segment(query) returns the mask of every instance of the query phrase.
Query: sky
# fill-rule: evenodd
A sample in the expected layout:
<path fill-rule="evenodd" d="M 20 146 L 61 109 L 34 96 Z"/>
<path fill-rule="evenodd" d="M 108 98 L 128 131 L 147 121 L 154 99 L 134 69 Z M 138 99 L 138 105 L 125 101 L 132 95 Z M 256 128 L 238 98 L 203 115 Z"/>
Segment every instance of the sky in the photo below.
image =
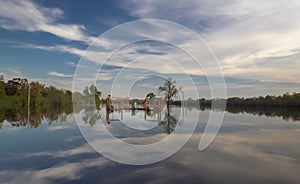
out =
<path fill-rule="evenodd" d="M 64 0 L 56 1 L 36 0 L 32 1 L 0 0 L 0 72 L 7 80 L 16 77 L 24 77 L 30 80 L 67 89 L 72 89 L 74 73 L 80 74 L 80 69 L 88 73 L 96 67 L 97 88 L 105 95 L 111 93 L 115 96 L 128 96 L 143 97 L 146 92 L 157 92 L 157 87 L 162 84 L 165 77 L 171 77 L 176 79 L 178 85 L 183 87 L 186 98 L 211 97 L 207 76 L 213 79 L 220 77 L 214 73 L 215 67 L 209 68 L 211 63 L 217 61 L 225 79 L 226 84 L 227 96 L 241 96 L 245 97 L 265 95 L 270 94 L 275 95 L 300 91 L 300 24 L 298 20 L 300 16 L 300 0 L 228 0 L 220 1 L 216 0 L 178 1 L 165 0 L 157 1 L 144 0 L 102 1 L 80 1 Z M 144 20 L 167 20 L 173 25 L 177 24 L 183 26 L 183 30 L 154 21 L 149 21 L 145 24 L 138 24 L 134 27 L 126 26 L 130 22 Z M 193 59 L 181 48 L 188 48 L 199 57 L 204 68 L 195 67 Z M 118 28 L 124 32 L 106 39 L 99 40 L 98 36 L 107 35 Z M 124 43 L 131 39 L 132 34 L 137 34 L 142 41 L 129 44 Z M 82 81 L 94 82 L 88 77 L 74 75 Z M 191 32 L 200 36 L 203 42 L 199 42 L 189 34 Z M 105 63 L 99 59 L 108 53 L 112 53 Z M 168 41 L 178 43 L 175 47 Z M 122 46 L 115 53 L 116 46 Z M 213 55 L 207 54 L 210 49 Z M 110 91 L 113 83 L 114 90 Z"/>

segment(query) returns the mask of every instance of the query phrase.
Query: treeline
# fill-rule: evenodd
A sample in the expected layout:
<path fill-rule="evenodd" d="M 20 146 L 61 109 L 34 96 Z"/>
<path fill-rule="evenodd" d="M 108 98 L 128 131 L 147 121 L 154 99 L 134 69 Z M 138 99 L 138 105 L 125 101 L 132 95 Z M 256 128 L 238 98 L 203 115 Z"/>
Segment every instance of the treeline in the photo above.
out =
<path fill-rule="evenodd" d="M 228 98 L 227 101 L 227 106 L 272 106 L 284 106 L 291 107 L 300 106 L 300 93 L 295 93 L 291 94 L 287 93 L 286 94 L 278 96 L 274 96 L 268 95 L 264 97 L 260 96 L 261 97 L 243 98 L 236 97 L 232 98 Z"/>
<path fill-rule="evenodd" d="M 291 94 L 287 93 L 282 95 L 276 96 L 269 95 L 265 96 L 247 98 L 239 97 L 233 97 L 226 99 L 207 99 L 203 98 L 195 100 L 194 101 L 191 97 L 183 102 L 185 106 L 195 106 L 210 107 L 213 101 L 216 105 L 218 102 L 222 102 L 226 101 L 226 106 L 229 107 L 250 106 L 254 107 L 263 106 L 270 106 L 277 107 L 275 106 L 288 107 L 296 107 L 300 106 L 300 93 L 293 93 Z M 173 105 L 183 105 L 181 100 L 177 100 L 175 101 L 171 101 L 172 106 Z"/>
<path fill-rule="evenodd" d="M 36 110 L 40 108 L 66 108 L 72 107 L 72 91 L 63 89 L 59 89 L 53 86 L 46 86 L 38 82 L 31 82 L 29 83 L 27 79 L 23 78 L 14 78 L 5 82 L 3 75 L 0 75 L 0 109 L 22 108 L 26 108 L 30 105 L 31 110 Z M 77 99 L 76 101 L 77 105 L 81 108 L 83 107 L 96 105 L 97 108 L 100 108 L 101 100 L 100 101 L 101 93 L 96 86 L 92 85 L 89 87 L 85 87 L 82 92 L 75 92 L 73 97 Z M 28 103 L 28 99 L 30 100 L 29 105 Z"/>
<path fill-rule="evenodd" d="M 91 87 L 86 87 L 84 88 L 82 93 L 78 92 L 74 92 L 73 97 L 75 99 L 73 103 L 77 110 L 89 107 L 91 108 L 95 107 L 100 110 L 100 106 L 103 102 L 103 98 L 102 101 L 100 98 L 102 94 L 102 92 L 98 90 L 96 86 L 94 85 L 89 86 Z"/>
<path fill-rule="evenodd" d="M 59 89 L 53 86 L 46 86 L 38 82 L 31 82 L 29 83 L 27 79 L 23 78 L 14 78 L 5 82 L 3 75 L 0 75 L 0 109 L 6 108 L 4 109 L 13 108 L 24 108 L 28 106 L 28 97 L 30 93 L 30 100 L 29 104 L 31 109 L 35 109 L 44 107 L 49 106 L 57 108 L 62 108 L 69 105 L 72 105 L 72 92 L 69 90 Z"/>
<path fill-rule="evenodd" d="M 226 99 L 226 106 L 228 107 L 249 106 L 255 107 L 258 106 L 272 106 L 277 107 L 275 106 L 288 107 L 296 107 L 300 106 L 300 93 L 295 93 L 291 94 L 287 93 L 282 95 L 277 96 L 273 96 L 269 95 L 265 96 L 247 98 L 233 97 Z M 215 101 L 215 102 L 220 101 L 224 101 L 225 99 L 216 99 L 210 100 L 212 99 L 205 99 L 203 98 L 198 100 L 198 102 L 194 101 L 187 101 L 188 104 L 198 104 L 201 106 L 211 106 L 212 102 Z"/>
<path fill-rule="evenodd" d="M 93 85 L 84 88 L 82 92 L 75 92 L 74 96 L 71 90 L 59 89 L 53 86 L 46 86 L 38 82 L 28 82 L 28 80 L 24 78 L 14 78 L 5 82 L 3 75 L 0 75 L 0 130 L 4 119 L 14 126 L 23 126 L 38 127 L 44 118 L 50 123 L 54 121 L 64 121 L 67 115 L 73 112 L 79 113 L 78 112 L 83 109 L 91 110 L 93 107 L 100 108 L 101 100 L 100 101 L 101 92 Z M 72 96 L 77 99 L 74 107 L 72 101 L 72 100 Z M 28 103 L 28 99 L 30 99 L 29 104 Z M 30 108 L 28 112 L 28 107 Z"/>

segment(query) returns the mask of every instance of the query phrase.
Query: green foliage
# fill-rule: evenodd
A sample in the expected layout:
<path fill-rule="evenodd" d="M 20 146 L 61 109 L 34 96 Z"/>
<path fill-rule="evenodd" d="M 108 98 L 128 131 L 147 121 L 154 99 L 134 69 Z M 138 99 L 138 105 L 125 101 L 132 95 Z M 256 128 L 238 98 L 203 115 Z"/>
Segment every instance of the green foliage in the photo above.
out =
<path fill-rule="evenodd" d="M 156 95 L 152 92 L 149 93 L 145 96 L 148 97 L 151 99 L 156 97 Z"/>
<path fill-rule="evenodd" d="M 14 78 L 5 82 L 3 75 L 0 75 L 0 129 L 2 125 L 1 123 L 5 120 L 12 123 L 17 123 L 12 126 L 21 126 L 30 125 L 32 127 L 37 127 L 40 125 L 43 118 L 47 119 L 49 123 L 53 122 L 55 120 L 63 121 L 66 114 L 70 114 L 74 111 L 77 112 L 81 110 L 83 105 L 87 105 L 95 104 L 98 109 L 100 108 L 100 98 L 102 93 L 93 85 L 84 89 L 83 94 L 79 92 L 72 93 L 70 90 L 60 89 L 53 86 L 46 86 L 38 82 L 34 82 L 28 83 L 28 79 Z M 73 109 L 72 97 L 79 99 L 80 104 L 79 105 L 80 109 Z M 88 123 L 92 124 L 96 121 L 93 119 Z M 30 107 L 30 116 L 28 116 L 28 107 Z M 30 96 L 30 104 L 27 103 Z"/>
<path fill-rule="evenodd" d="M 101 97 L 102 92 L 98 91 L 97 87 L 94 85 L 92 85 L 89 87 L 86 86 L 83 90 L 83 95 L 80 93 L 74 93 L 73 97 L 76 99 L 76 103 L 80 103 L 79 104 L 75 104 L 79 107 L 80 110 L 80 108 L 88 106 L 91 107 L 95 105 L 97 109 L 100 109 L 101 101 L 100 97 Z"/>
<path fill-rule="evenodd" d="M 25 88 L 28 84 L 28 80 L 26 79 L 16 78 L 12 78 L 14 79 L 10 80 L 6 83 L 5 84 L 5 89 L 6 95 L 10 96 L 17 95 L 19 96 L 23 94 L 21 94 L 21 89 Z"/>
<path fill-rule="evenodd" d="M 90 89 L 91 95 L 94 95 L 95 99 L 96 108 L 99 109 L 100 108 L 100 104 L 101 102 L 100 97 L 102 93 L 99 91 L 98 90 L 96 86 L 92 85 L 91 84 Z"/>
<path fill-rule="evenodd" d="M 244 98 L 236 97 L 232 97 L 227 99 L 226 102 L 227 107 L 231 107 L 248 106 L 256 107 L 263 106 L 273 106 L 292 107 L 296 107 L 300 106 L 300 93 L 295 93 L 291 94 L 287 93 L 286 94 L 275 96 L 268 95 L 264 97 L 260 96 L 258 97 Z M 213 100 L 207 100 L 203 98 L 199 100 L 200 105 L 205 106 L 210 106 L 212 101 Z"/>
<path fill-rule="evenodd" d="M 31 82 L 30 85 L 30 100 L 31 98 L 30 104 L 33 108 L 37 108 L 42 105 L 42 92 L 44 88 L 44 85 L 41 84 L 37 82 Z"/>
<path fill-rule="evenodd" d="M 268 95 L 264 97 L 260 96 L 261 97 L 243 98 L 235 97 L 227 99 L 227 106 L 272 106 L 300 106 L 300 93 L 295 93 L 291 94 L 287 93 L 286 94 L 278 96 L 274 96 Z"/>
<path fill-rule="evenodd" d="M 6 95 L 5 88 L 4 76 L 2 75 L 0 75 L 0 98 L 2 98 Z"/>
<path fill-rule="evenodd" d="M 42 89 L 41 93 L 38 94 L 42 96 L 42 106 L 52 106 L 56 108 L 66 107 L 67 106 L 72 105 L 72 92 L 68 90 L 58 89 L 52 86 L 48 87 L 46 87 Z"/>
<path fill-rule="evenodd" d="M 5 82 L 3 75 L 0 75 L 0 108 L 5 109 L 16 109 L 23 108 L 27 109 L 28 105 L 29 90 L 30 88 L 30 110 L 36 110 L 42 108 L 51 106 L 55 108 L 68 106 L 72 105 L 72 93 L 70 90 L 58 89 L 52 86 L 46 87 L 42 84 L 38 82 L 32 82 L 29 84 L 27 79 L 18 78 L 14 78 Z"/>

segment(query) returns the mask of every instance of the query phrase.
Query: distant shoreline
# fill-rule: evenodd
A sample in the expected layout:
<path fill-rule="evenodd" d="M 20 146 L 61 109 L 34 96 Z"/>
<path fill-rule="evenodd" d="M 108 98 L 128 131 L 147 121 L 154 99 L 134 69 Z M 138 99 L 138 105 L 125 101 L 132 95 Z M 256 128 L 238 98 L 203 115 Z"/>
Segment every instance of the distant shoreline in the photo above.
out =
<path fill-rule="evenodd" d="M 188 106 L 190 105 L 194 106 L 197 105 L 207 107 L 211 107 L 212 103 L 217 104 L 219 103 L 226 104 L 226 107 L 300 107 L 300 93 L 295 93 L 291 94 L 287 93 L 286 94 L 275 96 L 268 95 L 264 96 L 248 98 L 238 97 L 233 97 L 226 99 L 207 99 L 203 98 L 195 100 L 189 99 L 185 101 L 184 100 L 184 104 Z M 172 104 L 175 105 L 182 105 L 180 101 L 173 101 Z"/>
<path fill-rule="evenodd" d="M 96 105 L 100 107 L 101 99 L 100 99 L 102 92 L 97 90 L 96 86 L 87 87 L 83 89 L 83 93 L 76 92 L 74 93 L 69 90 L 55 88 L 54 86 L 46 86 L 38 82 L 30 82 L 24 78 L 14 78 L 5 82 L 3 75 L 0 75 L 0 107 L 10 106 L 11 107 L 19 106 L 20 107 L 27 107 L 28 104 L 27 99 L 29 93 L 31 97 L 30 100 L 31 108 L 41 106 L 52 106 L 59 107 L 68 105 L 72 105 L 72 96 L 76 96 L 77 98 L 84 99 L 82 103 L 89 102 L 93 99 L 93 96 L 96 100 Z M 203 98 L 195 100 L 190 98 L 184 101 L 184 105 L 200 106 L 204 106 L 209 107 L 212 103 L 216 104 L 220 103 L 224 104 L 225 102 L 227 107 L 265 107 L 269 106 L 278 107 L 300 107 L 300 93 L 293 92 L 292 94 L 286 93 L 282 95 L 276 96 L 269 95 L 256 97 L 247 98 L 241 97 L 233 97 L 226 99 L 207 99 Z M 176 101 L 171 101 L 171 105 L 182 105 L 182 101 L 178 100 Z"/>

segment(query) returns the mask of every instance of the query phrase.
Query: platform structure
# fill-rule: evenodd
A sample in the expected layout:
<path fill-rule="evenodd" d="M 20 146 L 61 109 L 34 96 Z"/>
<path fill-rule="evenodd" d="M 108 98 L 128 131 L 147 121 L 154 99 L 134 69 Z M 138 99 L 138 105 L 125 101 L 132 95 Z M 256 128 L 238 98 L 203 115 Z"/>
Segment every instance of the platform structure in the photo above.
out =
<path fill-rule="evenodd" d="M 106 120 L 109 121 L 117 121 L 117 119 L 110 118 L 109 114 L 114 113 L 120 113 L 120 117 L 122 121 L 123 117 L 123 112 L 129 110 L 127 111 L 132 111 L 132 114 L 134 114 L 138 111 L 143 111 L 144 113 L 144 121 L 160 122 L 162 117 L 162 112 L 164 104 L 164 101 L 160 98 L 155 98 L 149 99 L 148 104 L 148 108 L 145 108 L 145 105 L 143 104 L 143 100 L 132 100 L 129 98 L 112 97 L 111 99 L 112 103 L 113 109 L 106 112 Z M 134 107 L 133 108 L 133 103 L 136 103 Z"/>
<path fill-rule="evenodd" d="M 144 106 L 142 102 L 144 101 L 142 100 L 132 100 L 129 98 L 112 97 L 112 103 L 114 110 L 146 110 L 157 111 L 161 111 L 163 107 L 164 103 L 162 99 L 160 98 L 155 98 L 149 99 L 148 106 L 150 108 L 146 109 Z M 136 102 L 136 105 L 138 106 L 134 107 L 132 106 L 132 102 Z"/>

